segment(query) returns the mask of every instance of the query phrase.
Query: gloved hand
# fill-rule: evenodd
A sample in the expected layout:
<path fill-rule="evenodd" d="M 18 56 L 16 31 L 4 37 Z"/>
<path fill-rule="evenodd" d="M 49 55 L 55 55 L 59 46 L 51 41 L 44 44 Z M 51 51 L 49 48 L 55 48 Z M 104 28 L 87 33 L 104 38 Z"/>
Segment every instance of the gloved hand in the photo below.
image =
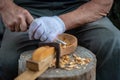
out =
<path fill-rule="evenodd" d="M 52 42 L 56 39 L 58 35 L 63 33 L 63 31 L 64 33 L 66 29 L 65 26 L 64 22 L 57 16 L 52 16 L 54 17 L 41 17 L 34 20 L 29 27 L 29 36 L 30 40 L 36 39 L 40 39 L 40 41 L 48 42 Z"/>

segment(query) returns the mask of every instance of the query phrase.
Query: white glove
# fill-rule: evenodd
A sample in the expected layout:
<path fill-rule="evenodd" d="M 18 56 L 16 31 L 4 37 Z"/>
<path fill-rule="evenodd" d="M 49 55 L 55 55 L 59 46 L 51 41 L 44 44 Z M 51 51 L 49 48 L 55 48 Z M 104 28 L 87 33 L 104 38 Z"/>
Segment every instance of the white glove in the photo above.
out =
<path fill-rule="evenodd" d="M 36 39 L 40 39 L 40 41 L 48 42 L 52 42 L 56 39 L 58 35 L 63 33 L 63 31 L 64 33 L 66 29 L 65 26 L 64 22 L 57 16 L 52 16 L 54 17 L 41 17 L 34 20 L 29 27 L 29 36 L 30 40 Z"/>

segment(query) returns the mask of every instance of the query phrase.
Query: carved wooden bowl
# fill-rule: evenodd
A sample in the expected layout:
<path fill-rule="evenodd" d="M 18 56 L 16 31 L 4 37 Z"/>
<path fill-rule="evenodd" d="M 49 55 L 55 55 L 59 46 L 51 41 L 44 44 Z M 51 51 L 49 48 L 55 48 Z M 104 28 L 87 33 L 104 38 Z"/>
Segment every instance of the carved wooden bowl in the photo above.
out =
<path fill-rule="evenodd" d="M 74 52 L 77 47 L 77 38 L 75 36 L 68 34 L 65 33 L 60 35 L 59 34 L 58 38 L 63 41 L 67 43 L 68 44 L 64 45 L 61 44 L 61 55 L 69 54 Z"/>

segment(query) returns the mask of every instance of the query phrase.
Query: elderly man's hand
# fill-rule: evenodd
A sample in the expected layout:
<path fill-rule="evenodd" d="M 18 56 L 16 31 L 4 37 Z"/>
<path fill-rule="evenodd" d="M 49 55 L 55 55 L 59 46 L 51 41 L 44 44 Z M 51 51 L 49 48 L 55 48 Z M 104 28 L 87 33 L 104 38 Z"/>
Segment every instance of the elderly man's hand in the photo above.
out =
<path fill-rule="evenodd" d="M 17 4 L 14 4 L 12 0 L 11 1 L 9 0 L 6 2 L 5 1 L 5 5 L 0 9 L 0 13 L 3 21 L 6 27 L 7 27 L 12 31 L 26 31 L 31 22 L 32 22 L 33 18 L 29 12 L 25 9 L 21 7 L 16 5 Z"/>
<path fill-rule="evenodd" d="M 51 42 L 55 40 L 59 34 L 61 34 L 66 30 L 64 22 L 57 16 L 52 16 L 54 17 L 41 17 L 34 20 L 31 24 L 29 28 L 29 38 L 32 39 L 40 39 L 40 41 L 49 42 Z"/>

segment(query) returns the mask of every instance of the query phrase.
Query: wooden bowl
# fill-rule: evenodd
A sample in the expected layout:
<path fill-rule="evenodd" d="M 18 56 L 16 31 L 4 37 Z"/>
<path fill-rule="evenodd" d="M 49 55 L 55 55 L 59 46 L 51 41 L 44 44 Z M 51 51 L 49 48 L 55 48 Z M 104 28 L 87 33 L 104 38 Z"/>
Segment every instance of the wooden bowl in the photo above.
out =
<path fill-rule="evenodd" d="M 65 33 L 60 35 L 59 34 L 58 38 L 63 41 L 67 43 L 66 45 L 62 45 L 60 46 L 61 48 L 61 56 L 68 54 L 73 53 L 77 47 L 77 38 L 75 36 L 68 34 Z"/>

